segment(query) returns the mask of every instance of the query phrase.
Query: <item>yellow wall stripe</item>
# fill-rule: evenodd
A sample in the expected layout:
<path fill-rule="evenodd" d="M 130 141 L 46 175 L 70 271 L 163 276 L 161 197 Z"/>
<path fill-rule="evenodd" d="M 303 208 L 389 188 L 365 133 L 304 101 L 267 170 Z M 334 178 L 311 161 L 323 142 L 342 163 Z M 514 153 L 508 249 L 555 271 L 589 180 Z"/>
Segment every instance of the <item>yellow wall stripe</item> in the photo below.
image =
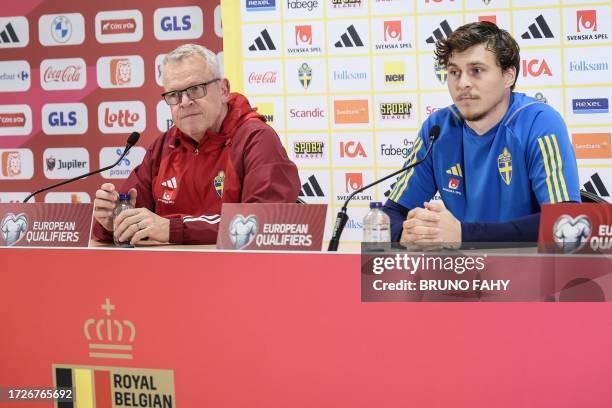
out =
<path fill-rule="evenodd" d="M 557 202 L 561 202 L 563 201 L 561 196 L 559 184 L 557 174 L 557 170 L 558 166 L 556 162 L 554 153 L 550 138 L 547 134 L 545 140 L 548 151 L 551 164 L 551 171 L 553 184 L 557 199 Z"/>
<path fill-rule="evenodd" d="M 92 371 L 89 369 L 83 369 L 77 368 L 74 369 L 76 406 L 78 408 L 94 408 L 93 382 L 92 381 Z"/>
<path fill-rule="evenodd" d="M 555 203 L 555 201 L 554 197 L 550 180 L 550 169 L 548 164 L 548 160 L 546 152 L 546 149 L 541 138 L 539 138 L 538 141 L 543 158 L 544 168 L 545 166 L 546 178 L 546 183 L 548 188 L 550 203 Z"/>
<path fill-rule="evenodd" d="M 391 196 L 392 201 L 398 202 L 397 201 L 403 193 L 414 171 L 414 168 L 407 172 L 397 184 L 394 192 Z M 412 164 L 417 161 L 417 153 L 421 148 L 423 144 L 422 140 L 419 136 L 410 155 L 408 165 Z"/>
<path fill-rule="evenodd" d="M 569 201 L 566 184 L 563 173 L 562 159 L 555 135 L 551 135 L 557 159 L 558 164 L 559 162 L 558 168 L 560 183 L 562 187 L 563 199 L 565 201 Z"/>

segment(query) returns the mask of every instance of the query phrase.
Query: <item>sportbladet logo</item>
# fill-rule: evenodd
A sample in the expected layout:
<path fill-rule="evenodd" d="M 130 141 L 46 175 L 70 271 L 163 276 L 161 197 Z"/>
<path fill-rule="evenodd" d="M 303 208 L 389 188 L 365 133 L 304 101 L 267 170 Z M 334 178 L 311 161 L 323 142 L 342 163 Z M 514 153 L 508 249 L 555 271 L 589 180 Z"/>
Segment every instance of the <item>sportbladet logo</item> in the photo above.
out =
<path fill-rule="evenodd" d="M 193 39 L 202 37 L 203 31 L 203 14 L 200 7 L 192 6 L 190 7 L 182 7 L 160 8 L 155 10 L 154 15 L 154 31 L 155 37 L 159 40 Z"/>
<path fill-rule="evenodd" d="M 88 130 L 88 112 L 86 104 L 80 103 L 62 103 L 60 104 L 44 104 L 42 110 L 42 124 L 44 133 L 48 135 L 83 134 Z"/>
<path fill-rule="evenodd" d="M 85 37 L 85 24 L 83 15 L 79 13 L 69 13 L 65 14 L 52 14 L 42 15 L 39 19 L 38 23 L 39 33 L 39 42 L 45 46 L 58 46 L 83 44 Z"/>

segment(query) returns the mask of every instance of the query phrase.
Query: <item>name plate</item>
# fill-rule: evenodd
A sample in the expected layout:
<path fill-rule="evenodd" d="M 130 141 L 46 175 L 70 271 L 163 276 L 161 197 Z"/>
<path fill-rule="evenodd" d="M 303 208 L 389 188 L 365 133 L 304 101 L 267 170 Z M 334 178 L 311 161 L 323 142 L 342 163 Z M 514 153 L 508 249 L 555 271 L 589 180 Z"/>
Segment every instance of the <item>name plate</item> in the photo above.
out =
<path fill-rule="evenodd" d="M 87 247 L 89 243 L 92 222 L 93 204 L 89 203 L 69 204 L 39 203 L 0 203 L 0 243 L 4 246 L 47 247 Z"/>
<path fill-rule="evenodd" d="M 281 250 L 304 251 L 321 251 L 326 217 L 327 204 L 254 203 L 229 203 L 223 205 L 217 241 L 217 249 L 247 250 Z"/>
<path fill-rule="evenodd" d="M 612 204 L 598 203 L 568 203 L 564 204 L 547 204 L 543 206 L 541 216 L 538 242 L 539 252 L 568 254 L 572 253 L 583 254 L 591 254 L 595 253 L 612 254 Z"/>

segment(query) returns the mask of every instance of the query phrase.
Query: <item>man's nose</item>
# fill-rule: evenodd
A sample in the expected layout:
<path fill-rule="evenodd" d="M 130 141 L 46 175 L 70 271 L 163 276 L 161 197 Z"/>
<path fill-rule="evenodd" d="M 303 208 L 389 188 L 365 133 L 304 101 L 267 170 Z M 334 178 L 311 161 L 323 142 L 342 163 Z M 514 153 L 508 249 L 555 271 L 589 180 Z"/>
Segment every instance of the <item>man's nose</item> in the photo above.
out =
<path fill-rule="evenodd" d="M 188 97 L 187 92 L 182 92 L 180 95 L 180 102 L 178 102 L 182 105 L 187 105 L 191 103 L 193 101 Z"/>

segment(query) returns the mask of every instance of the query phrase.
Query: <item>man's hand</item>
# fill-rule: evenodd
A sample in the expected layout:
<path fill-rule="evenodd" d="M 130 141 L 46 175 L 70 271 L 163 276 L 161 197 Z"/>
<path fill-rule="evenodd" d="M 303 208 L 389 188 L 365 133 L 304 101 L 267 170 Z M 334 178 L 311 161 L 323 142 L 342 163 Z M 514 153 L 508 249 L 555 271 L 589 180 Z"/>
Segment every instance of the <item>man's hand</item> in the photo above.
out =
<path fill-rule="evenodd" d="M 94 218 L 108 231 L 113 231 L 113 211 L 118 201 L 118 194 L 115 189 L 115 186 L 111 183 L 105 183 L 96 191 L 94 203 Z"/>
<path fill-rule="evenodd" d="M 125 242 L 129 240 L 131 245 L 156 245 L 169 243 L 169 236 L 170 222 L 168 219 L 161 217 L 145 208 L 123 210 L 116 218 L 114 224 L 115 235 L 119 237 L 119 242 Z"/>
<path fill-rule="evenodd" d="M 411 210 L 403 224 L 403 230 L 399 243 L 426 249 L 438 249 L 443 247 L 450 248 L 459 248 L 461 244 L 461 223 L 447 210 L 442 201 L 430 202 L 423 203 L 425 208 L 416 208 Z"/>

